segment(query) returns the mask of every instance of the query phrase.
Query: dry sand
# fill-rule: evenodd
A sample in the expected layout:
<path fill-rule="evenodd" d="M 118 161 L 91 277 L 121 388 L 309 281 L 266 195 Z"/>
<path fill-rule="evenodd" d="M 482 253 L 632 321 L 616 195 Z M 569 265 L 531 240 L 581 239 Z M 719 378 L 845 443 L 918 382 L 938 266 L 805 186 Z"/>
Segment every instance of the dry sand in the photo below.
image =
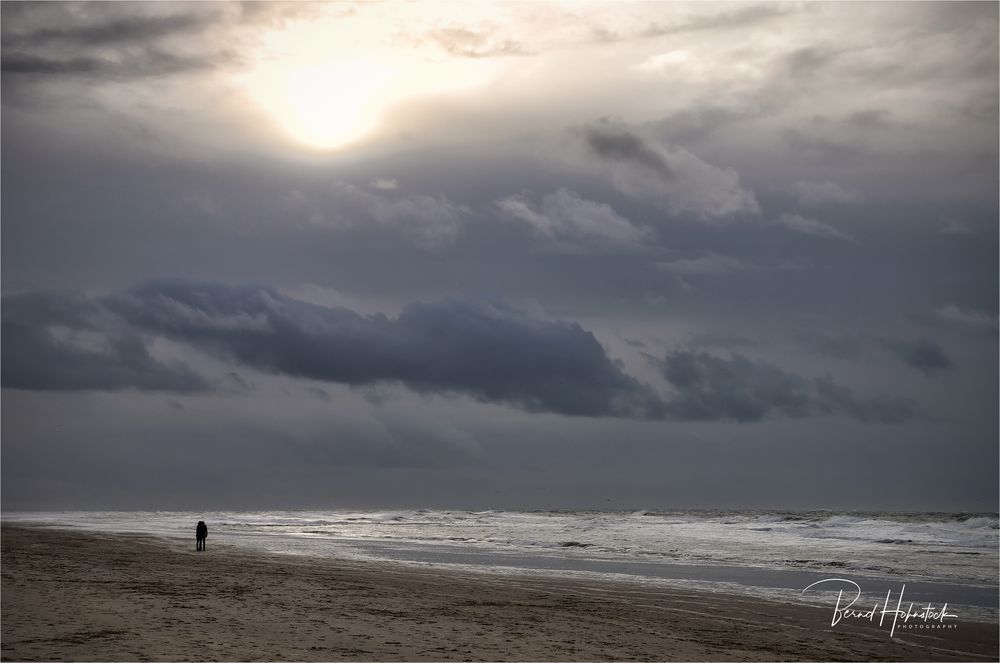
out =
<path fill-rule="evenodd" d="M 284 556 L 256 556 L 209 540 L 209 550 L 196 554 L 193 543 L 137 537 L 84 534 L 4 525 L 2 532 L 2 660 L 561 660 L 998 660 L 997 625 L 966 622 L 947 632 L 889 636 L 886 628 L 829 625 L 832 610 L 681 590 L 651 589 L 629 584 L 454 573 L 385 564 L 367 564 Z"/>

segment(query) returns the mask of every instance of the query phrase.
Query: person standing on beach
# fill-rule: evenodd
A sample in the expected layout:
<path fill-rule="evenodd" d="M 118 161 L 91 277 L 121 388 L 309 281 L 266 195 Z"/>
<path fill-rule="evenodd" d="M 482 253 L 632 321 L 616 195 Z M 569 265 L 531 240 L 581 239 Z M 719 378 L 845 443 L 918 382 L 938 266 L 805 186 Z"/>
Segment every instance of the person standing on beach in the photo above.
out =
<path fill-rule="evenodd" d="M 196 551 L 204 551 L 206 547 L 206 541 L 208 533 L 208 528 L 204 521 L 199 521 L 196 528 Z"/>

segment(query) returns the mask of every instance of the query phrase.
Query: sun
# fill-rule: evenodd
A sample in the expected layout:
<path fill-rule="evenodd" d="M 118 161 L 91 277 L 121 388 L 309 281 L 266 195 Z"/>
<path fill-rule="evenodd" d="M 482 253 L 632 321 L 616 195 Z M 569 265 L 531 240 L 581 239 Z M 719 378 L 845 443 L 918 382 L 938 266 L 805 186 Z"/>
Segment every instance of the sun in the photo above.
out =
<path fill-rule="evenodd" d="M 282 68 L 260 72 L 250 91 L 257 100 L 277 121 L 287 134 L 300 143 L 313 148 L 327 150 L 341 148 L 362 139 L 377 127 L 380 114 L 389 98 L 395 71 L 389 64 L 364 59 L 342 59 L 319 64 Z"/>
<path fill-rule="evenodd" d="M 288 137 L 300 145 L 317 150 L 338 150 L 359 143 L 385 129 L 385 119 L 397 105 L 415 100 L 469 93 L 494 81 L 504 69 L 503 63 L 482 59 L 453 57 L 423 40 L 405 41 L 395 33 L 393 23 L 376 12 L 386 8 L 374 2 L 369 8 L 376 13 L 368 17 L 361 11 L 348 20 L 334 16 L 290 23 L 260 36 L 256 59 L 236 80 L 257 108 L 264 110 Z M 408 10 L 420 14 L 415 5 Z"/>

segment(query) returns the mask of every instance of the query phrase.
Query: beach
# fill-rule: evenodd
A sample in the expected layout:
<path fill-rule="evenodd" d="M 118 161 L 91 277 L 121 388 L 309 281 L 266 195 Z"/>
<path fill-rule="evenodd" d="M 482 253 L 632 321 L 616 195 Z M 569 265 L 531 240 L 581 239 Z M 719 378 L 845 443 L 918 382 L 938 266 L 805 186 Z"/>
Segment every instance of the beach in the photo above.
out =
<path fill-rule="evenodd" d="M 651 588 L 636 584 L 543 577 L 465 573 L 387 563 L 362 563 L 302 556 L 250 554 L 209 539 L 207 552 L 195 552 L 194 542 L 139 536 L 99 534 L 5 525 L 2 530 L 2 655 L 4 660 L 761 660 L 996 660 L 998 628 L 995 624 L 965 622 L 947 631 L 895 633 L 864 623 L 830 625 L 830 609 L 679 589 Z"/>

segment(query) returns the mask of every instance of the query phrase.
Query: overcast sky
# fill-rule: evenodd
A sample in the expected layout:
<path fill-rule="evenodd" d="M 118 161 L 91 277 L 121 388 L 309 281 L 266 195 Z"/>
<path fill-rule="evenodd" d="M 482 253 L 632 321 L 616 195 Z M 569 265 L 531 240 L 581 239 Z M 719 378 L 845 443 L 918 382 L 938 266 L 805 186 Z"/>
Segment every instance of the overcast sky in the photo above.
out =
<path fill-rule="evenodd" d="M 998 5 L 994 3 L 516 3 L 512 4 L 4 3 L 2 10 L 2 497 L 4 509 L 386 507 L 523 508 L 869 508 L 997 511 L 998 486 Z"/>

